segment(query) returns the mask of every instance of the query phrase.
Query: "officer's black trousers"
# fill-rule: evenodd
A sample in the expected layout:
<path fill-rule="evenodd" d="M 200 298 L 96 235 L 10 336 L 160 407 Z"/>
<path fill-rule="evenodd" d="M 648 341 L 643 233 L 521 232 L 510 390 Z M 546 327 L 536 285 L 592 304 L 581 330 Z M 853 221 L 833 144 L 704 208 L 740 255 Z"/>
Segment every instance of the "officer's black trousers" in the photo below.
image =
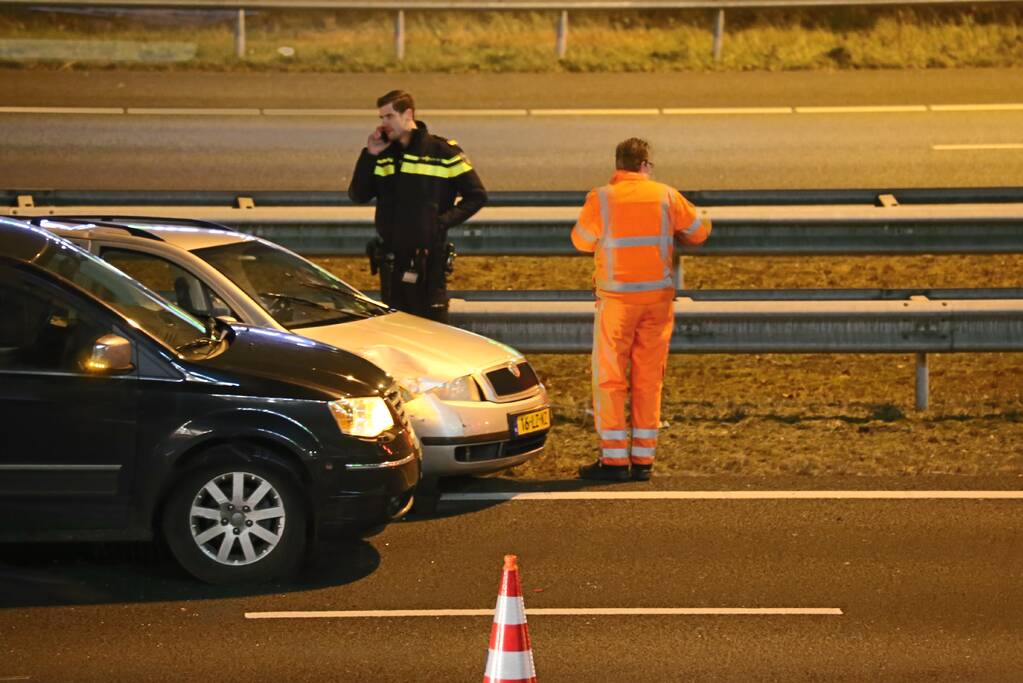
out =
<path fill-rule="evenodd" d="M 389 288 L 382 279 L 387 276 L 386 272 L 381 272 L 381 291 L 385 293 L 384 303 L 393 308 L 415 315 L 444 323 L 448 323 L 448 301 L 445 278 L 442 274 L 429 278 L 419 275 L 415 283 L 404 282 L 405 270 L 396 267 L 390 275 Z"/>

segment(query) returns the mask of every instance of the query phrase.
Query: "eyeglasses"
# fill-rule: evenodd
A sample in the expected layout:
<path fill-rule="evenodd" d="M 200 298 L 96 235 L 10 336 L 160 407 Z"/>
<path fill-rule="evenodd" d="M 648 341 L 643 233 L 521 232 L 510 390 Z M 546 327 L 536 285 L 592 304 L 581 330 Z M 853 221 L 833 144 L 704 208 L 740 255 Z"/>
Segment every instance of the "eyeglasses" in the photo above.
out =
<path fill-rule="evenodd" d="M 654 162 L 648 160 L 644 160 L 642 163 L 646 164 L 648 166 L 652 169 L 653 169 L 655 165 Z"/>

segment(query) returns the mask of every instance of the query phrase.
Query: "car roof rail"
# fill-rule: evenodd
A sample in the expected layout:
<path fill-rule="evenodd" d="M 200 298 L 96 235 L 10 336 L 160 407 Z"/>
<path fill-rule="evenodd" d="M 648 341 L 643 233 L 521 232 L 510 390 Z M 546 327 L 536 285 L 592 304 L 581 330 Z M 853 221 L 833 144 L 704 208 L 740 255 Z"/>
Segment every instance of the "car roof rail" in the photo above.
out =
<path fill-rule="evenodd" d="M 54 215 L 47 217 L 59 220 L 64 219 L 85 220 L 104 223 L 112 227 L 122 227 L 130 230 L 131 226 L 123 225 L 127 222 L 150 223 L 157 225 L 163 225 L 206 228 L 231 232 L 239 232 L 223 224 L 208 220 L 172 217 L 108 214 L 100 213 L 96 214 Z"/>
<path fill-rule="evenodd" d="M 40 228 L 43 221 L 52 221 L 67 224 L 79 224 L 90 227 L 121 230 L 132 236 L 164 242 L 162 237 L 143 228 L 138 228 L 109 221 L 93 216 L 74 216 L 48 215 L 34 217 L 28 221 Z"/>

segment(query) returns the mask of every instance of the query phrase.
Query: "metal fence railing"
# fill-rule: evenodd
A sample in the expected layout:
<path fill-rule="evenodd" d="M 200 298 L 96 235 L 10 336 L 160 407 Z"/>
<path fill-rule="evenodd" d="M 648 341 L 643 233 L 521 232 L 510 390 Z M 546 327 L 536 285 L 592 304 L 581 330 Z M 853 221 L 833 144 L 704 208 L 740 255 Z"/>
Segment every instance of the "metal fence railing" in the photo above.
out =
<path fill-rule="evenodd" d="M 1023 253 L 1023 188 L 980 188 L 946 190 L 686 192 L 714 221 L 714 238 L 698 250 L 699 255 L 741 255 Z M 36 193 L 0 192 L 0 207 L 6 202 L 11 216 L 63 215 L 150 216 L 209 220 L 264 237 L 307 255 L 361 255 L 373 234 L 373 206 L 354 206 L 340 193 L 265 193 L 241 196 L 222 192 L 84 192 Z M 584 197 L 582 193 L 494 193 L 493 202 L 469 221 L 448 231 L 460 255 L 576 255 L 568 236 Z"/>
<path fill-rule="evenodd" d="M 240 60 L 245 57 L 246 33 L 245 25 L 246 9 L 295 9 L 370 10 L 394 12 L 394 50 L 397 61 L 404 59 L 406 42 L 405 11 L 509 11 L 518 10 L 555 11 L 558 15 L 555 39 L 555 51 L 559 59 L 565 57 L 568 48 L 570 12 L 602 10 L 684 10 L 701 9 L 713 11 L 713 30 L 712 51 L 715 62 L 721 60 L 725 28 L 725 10 L 741 8 L 909 5 L 926 4 L 980 4 L 1005 0 L 46 0 L 0 0 L 0 4 L 55 7 L 70 6 L 142 8 L 147 7 L 180 8 L 200 8 L 236 11 L 235 30 L 235 53 Z"/>
<path fill-rule="evenodd" d="M 800 300 L 712 301 L 681 298 L 675 300 L 675 322 L 671 345 L 672 353 L 915 353 L 915 406 L 926 411 L 929 401 L 928 353 L 1023 351 L 1023 299 L 932 300 L 924 296 L 912 296 L 905 300 Z M 451 300 L 451 323 L 503 342 L 527 353 L 586 353 L 592 348 L 594 303 L 582 301 L 504 302 Z"/>

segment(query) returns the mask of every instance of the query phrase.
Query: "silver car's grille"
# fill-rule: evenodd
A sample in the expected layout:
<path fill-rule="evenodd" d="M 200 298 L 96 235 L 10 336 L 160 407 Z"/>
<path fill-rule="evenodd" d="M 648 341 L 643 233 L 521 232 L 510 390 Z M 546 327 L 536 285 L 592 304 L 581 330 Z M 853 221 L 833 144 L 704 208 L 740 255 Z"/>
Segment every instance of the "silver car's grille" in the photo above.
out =
<path fill-rule="evenodd" d="M 520 394 L 537 386 L 539 381 L 535 373 L 528 362 L 524 360 L 516 364 L 514 363 L 487 371 L 484 375 L 498 397 L 502 397 Z"/>

